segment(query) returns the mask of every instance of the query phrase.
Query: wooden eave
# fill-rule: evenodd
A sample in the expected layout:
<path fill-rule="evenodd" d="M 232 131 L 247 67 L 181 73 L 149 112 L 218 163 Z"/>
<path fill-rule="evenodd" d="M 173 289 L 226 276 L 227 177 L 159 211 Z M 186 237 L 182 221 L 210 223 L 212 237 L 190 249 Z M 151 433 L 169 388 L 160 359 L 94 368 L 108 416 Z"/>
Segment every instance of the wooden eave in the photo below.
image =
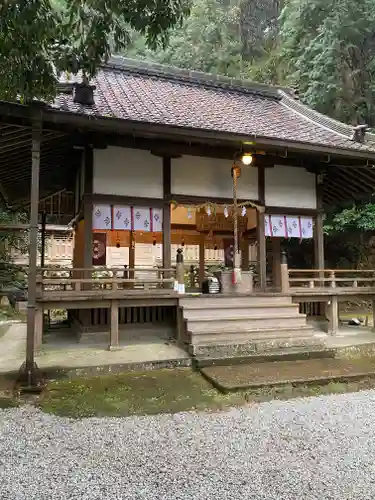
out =
<path fill-rule="evenodd" d="M 104 148 L 110 145 L 148 150 L 154 154 L 175 157 L 182 155 L 192 155 L 231 159 L 243 148 L 255 151 L 255 166 L 269 168 L 278 165 L 297 166 L 324 176 L 324 203 L 333 204 L 348 200 L 360 199 L 373 193 L 375 189 L 375 152 L 359 151 L 324 147 L 290 141 L 273 140 L 265 138 L 240 135 L 127 121 L 104 117 L 86 116 L 58 110 L 46 106 L 38 108 L 44 125 L 41 159 L 41 197 L 71 186 L 72 178 L 79 162 L 77 152 L 72 146 L 90 144 L 95 147 Z M 27 200 L 30 180 L 31 142 L 31 123 L 33 107 L 4 102 L 0 102 L 0 188 L 5 200 L 10 191 L 17 191 L 17 200 Z"/>

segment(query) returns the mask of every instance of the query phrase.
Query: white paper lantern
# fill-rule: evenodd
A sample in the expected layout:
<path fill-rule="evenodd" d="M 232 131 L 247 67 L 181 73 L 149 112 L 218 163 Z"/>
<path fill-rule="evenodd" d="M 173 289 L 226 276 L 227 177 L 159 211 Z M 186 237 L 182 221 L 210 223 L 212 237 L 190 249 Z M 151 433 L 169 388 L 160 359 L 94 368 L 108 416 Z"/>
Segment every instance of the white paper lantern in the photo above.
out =
<path fill-rule="evenodd" d="M 242 217 L 245 217 L 247 212 L 245 205 L 244 207 L 243 205 L 241 213 Z"/>
<path fill-rule="evenodd" d="M 224 209 L 224 214 L 225 218 L 228 218 L 229 215 L 227 206 L 225 206 Z"/>

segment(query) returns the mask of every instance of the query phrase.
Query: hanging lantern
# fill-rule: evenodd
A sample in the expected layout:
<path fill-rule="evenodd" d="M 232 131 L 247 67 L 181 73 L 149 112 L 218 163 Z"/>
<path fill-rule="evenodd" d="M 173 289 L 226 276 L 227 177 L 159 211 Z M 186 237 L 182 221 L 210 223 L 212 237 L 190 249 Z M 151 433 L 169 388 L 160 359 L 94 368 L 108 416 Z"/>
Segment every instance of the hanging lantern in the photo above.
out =
<path fill-rule="evenodd" d="M 241 213 L 242 217 L 245 217 L 247 212 L 245 205 L 244 207 L 243 205 Z"/>
<path fill-rule="evenodd" d="M 206 212 L 208 216 L 211 216 L 211 207 L 208 205 L 206 208 Z"/>
<path fill-rule="evenodd" d="M 188 207 L 187 214 L 187 218 L 190 220 L 193 218 L 191 209 L 189 208 Z"/>
<path fill-rule="evenodd" d="M 229 215 L 228 208 L 226 205 L 224 208 L 224 214 L 225 218 L 228 218 Z"/>

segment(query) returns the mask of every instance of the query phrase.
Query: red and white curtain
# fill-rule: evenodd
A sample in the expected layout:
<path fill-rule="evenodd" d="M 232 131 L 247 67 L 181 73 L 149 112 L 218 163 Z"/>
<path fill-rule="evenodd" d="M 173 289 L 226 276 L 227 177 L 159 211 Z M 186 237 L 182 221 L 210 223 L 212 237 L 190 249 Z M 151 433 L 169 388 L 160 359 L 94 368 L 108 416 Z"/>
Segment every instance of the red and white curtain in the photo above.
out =
<path fill-rule="evenodd" d="M 313 238 L 313 221 L 312 217 L 304 216 L 294 216 L 272 215 L 265 214 L 265 236 L 268 237 L 294 238 L 303 239 L 309 239 Z"/>
<path fill-rule="evenodd" d="M 110 229 L 117 230 L 126 230 L 148 232 L 161 232 L 163 227 L 163 213 L 161 208 L 144 207 L 140 207 L 121 205 L 98 205 L 93 205 L 93 229 L 100 230 Z"/>

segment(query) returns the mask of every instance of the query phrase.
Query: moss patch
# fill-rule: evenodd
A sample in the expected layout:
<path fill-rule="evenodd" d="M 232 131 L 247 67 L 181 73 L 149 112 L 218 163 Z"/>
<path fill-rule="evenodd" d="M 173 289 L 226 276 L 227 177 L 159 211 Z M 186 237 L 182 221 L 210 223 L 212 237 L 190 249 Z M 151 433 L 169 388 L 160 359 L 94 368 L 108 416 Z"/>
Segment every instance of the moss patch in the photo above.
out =
<path fill-rule="evenodd" d="M 141 373 L 129 373 L 77 379 L 69 381 L 65 380 L 50 383 L 40 402 L 40 406 L 44 411 L 64 416 L 78 417 L 97 416 L 118 416 L 166 413 L 173 413 L 191 410 L 220 409 L 232 404 L 240 403 L 243 398 L 239 395 L 224 396 L 219 393 L 197 373 L 185 368 L 171 370 L 158 370 Z"/>
<path fill-rule="evenodd" d="M 345 393 L 375 388 L 375 378 L 370 378 L 342 383 L 330 383 L 323 385 L 301 385 L 295 386 L 288 384 L 276 387 L 268 387 L 235 393 L 223 394 L 214 389 L 200 374 L 187 368 L 170 370 L 158 370 L 141 373 L 129 373 L 50 382 L 46 390 L 37 403 L 44 412 L 76 418 L 95 416 L 122 416 L 170 413 L 193 410 L 204 411 L 219 411 L 229 407 L 251 404 L 277 399 L 284 400 L 293 398 Z"/>

